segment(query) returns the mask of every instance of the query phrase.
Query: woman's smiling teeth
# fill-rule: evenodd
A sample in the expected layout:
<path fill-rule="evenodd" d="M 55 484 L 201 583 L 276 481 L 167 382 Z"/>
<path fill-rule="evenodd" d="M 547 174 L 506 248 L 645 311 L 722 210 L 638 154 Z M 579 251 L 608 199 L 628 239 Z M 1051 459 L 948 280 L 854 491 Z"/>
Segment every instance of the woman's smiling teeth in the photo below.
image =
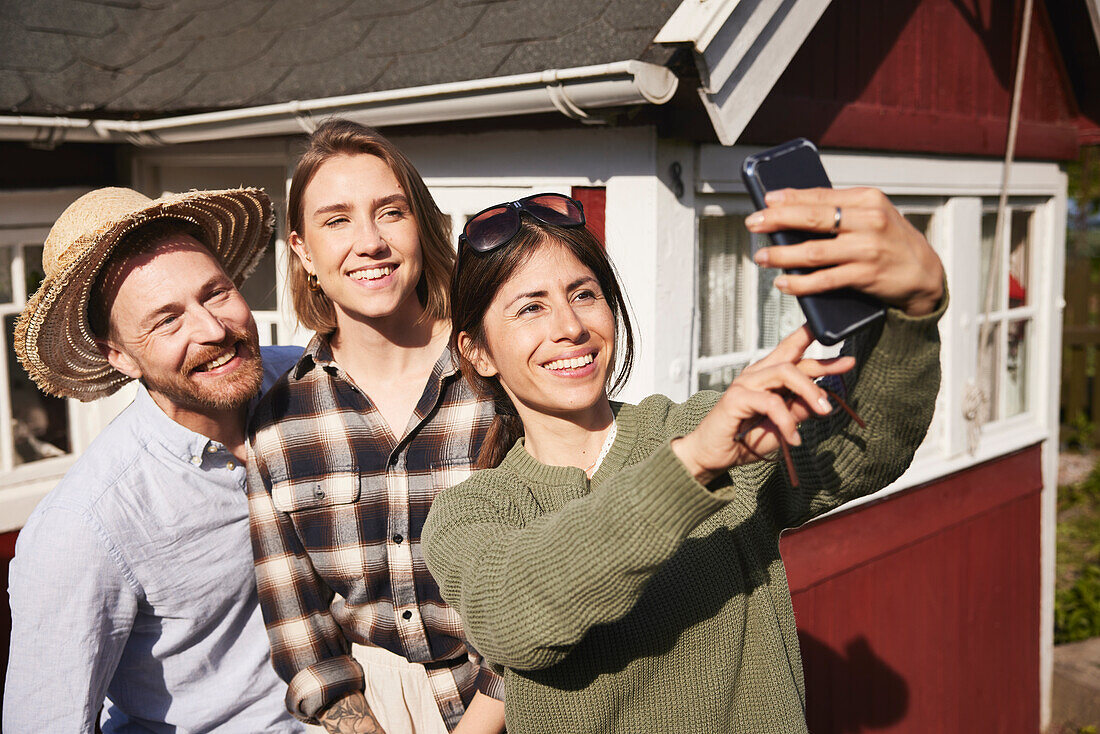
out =
<path fill-rule="evenodd" d="M 542 365 L 545 369 L 554 370 L 575 369 L 591 363 L 594 359 L 594 355 L 590 353 L 583 356 L 570 359 L 560 359 Z"/>
<path fill-rule="evenodd" d="M 387 276 L 393 272 L 393 266 L 386 265 L 382 267 L 355 271 L 350 274 L 353 279 L 360 280 L 375 280 Z"/>

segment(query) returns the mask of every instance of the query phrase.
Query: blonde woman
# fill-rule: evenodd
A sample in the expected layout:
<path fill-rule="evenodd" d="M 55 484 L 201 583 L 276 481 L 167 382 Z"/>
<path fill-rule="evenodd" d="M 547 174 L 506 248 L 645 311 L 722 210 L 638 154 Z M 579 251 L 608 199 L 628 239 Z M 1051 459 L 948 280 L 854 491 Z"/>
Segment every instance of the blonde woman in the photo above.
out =
<path fill-rule="evenodd" d="M 248 498 L 259 593 L 277 672 L 288 683 L 287 706 L 292 713 L 331 732 L 499 732 L 503 726 L 502 682 L 466 644 L 458 614 L 443 602 L 420 554 L 420 532 L 436 493 L 467 476 L 493 416 L 492 403 L 474 394 L 449 351 L 448 288 L 454 257 L 447 218 L 439 210 L 413 165 L 393 144 L 367 127 L 334 119 L 317 128 L 293 175 L 288 202 L 289 280 L 299 322 L 316 331 L 301 360 L 268 393 L 251 424 Z"/>

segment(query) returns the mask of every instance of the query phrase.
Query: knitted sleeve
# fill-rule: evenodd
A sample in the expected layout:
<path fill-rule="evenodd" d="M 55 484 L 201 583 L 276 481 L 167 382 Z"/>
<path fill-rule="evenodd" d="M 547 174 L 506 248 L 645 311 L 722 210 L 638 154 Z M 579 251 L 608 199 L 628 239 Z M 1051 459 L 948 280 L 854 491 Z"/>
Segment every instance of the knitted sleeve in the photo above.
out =
<path fill-rule="evenodd" d="M 562 660 L 592 626 L 618 620 L 632 609 L 649 578 L 676 550 L 693 527 L 728 502 L 696 482 L 666 443 L 643 460 L 608 479 L 600 488 L 526 524 L 509 498 L 509 484 L 522 480 L 502 468 L 479 472 L 462 484 L 440 494 L 434 502 L 422 535 L 425 559 L 440 588 L 443 598 L 460 612 L 470 641 L 492 664 L 521 670 L 546 668 Z"/>
<path fill-rule="evenodd" d="M 843 351 L 856 357 L 856 367 L 841 380 L 833 381 L 840 394 L 847 393 L 846 401 L 867 424 L 863 429 L 840 410 L 827 418 L 804 421 L 799 428 L 804 444 L 792 451 L 800 486 L 792 488 L 782 462 L 750 465 L 731 472 L 735 484 L 743 491 L 759 491 L 759 499 L 780 529 L 797 526 L 852 499 L 878 491 L 903 474 L 925 436 L 932 417 L 940 381 L 940 348 L 938 322 L 947 306 L 947 295 L 938 309 L 930 315 L 914 318 L 890 308 L 884 322 L 851 338 Z"/>

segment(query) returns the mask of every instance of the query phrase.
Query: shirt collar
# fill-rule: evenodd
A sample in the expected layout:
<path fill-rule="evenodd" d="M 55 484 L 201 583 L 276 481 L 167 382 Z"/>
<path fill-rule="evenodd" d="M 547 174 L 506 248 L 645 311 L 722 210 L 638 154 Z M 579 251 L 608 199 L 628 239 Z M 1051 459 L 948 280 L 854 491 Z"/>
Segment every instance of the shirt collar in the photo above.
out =
<path fill-rule="evenodd" d="M 300 380 L 313 369 L 317 367 L 338 366 L 333 357 L 330 341 L 326 335 L 314 334 L 291 373 L 294 380 Z M 433 368 L 432 379 L 444 380 L 459 373 L 458 361 L 449 344 L 447 348 L 443 351 Z"/>
<path fill-rule="evenodd" d="M 221 444 L 191 430 L 171 419 L 154 401 L 144 385 L 139 385 L 137 394 L 133 403 L 148 431 L 148 437 L 166 449 L 169 453 L 183 461 L 200 466 L 207 453 L 213 453 L 224 448 Z"/>
<path fill-rule="evenodd" d="M 301 357 L 295 365 L 290 374 L 294 380 L 301 380 L 309 371 L 318 366 L 323 367 L 333 364 L 331 348 L 328 338 L 316 332 L 307 345 Z"/>

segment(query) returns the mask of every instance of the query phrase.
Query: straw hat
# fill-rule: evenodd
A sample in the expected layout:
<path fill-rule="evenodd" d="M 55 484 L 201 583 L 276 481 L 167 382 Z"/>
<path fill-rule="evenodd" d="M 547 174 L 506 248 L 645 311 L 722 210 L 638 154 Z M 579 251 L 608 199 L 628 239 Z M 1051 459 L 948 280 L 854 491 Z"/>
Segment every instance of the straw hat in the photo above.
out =
<path fill-rule="evenodd" d="M 89 293 L 101 267 L 123 237 L 138 226 L 160 218 L 175 218 L 194 224 L 204 233 L 203 241 L 213 252 L 238 287 L 257 265 L 270 239 L 274 222 L 270 198 L 260 189 L 250 188 L 170 194 L 154 200 L 128 188 L 102 188 L 81 196 L 63 212 L 48 235 L 43 248 L 44 280 L 19 317 L 15 331 L 15 350 L 26 371 L 45 393 L 88 401 L 109 395 L 130 379 L 110 366 L 95 344 L 87 314 Z"/>

